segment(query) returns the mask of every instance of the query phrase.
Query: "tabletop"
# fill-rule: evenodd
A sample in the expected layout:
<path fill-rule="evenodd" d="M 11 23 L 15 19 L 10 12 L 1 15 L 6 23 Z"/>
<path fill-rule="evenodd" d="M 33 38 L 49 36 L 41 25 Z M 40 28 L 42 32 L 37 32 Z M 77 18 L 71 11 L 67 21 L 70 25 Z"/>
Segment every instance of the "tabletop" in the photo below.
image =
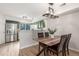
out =
<path fill-rule="evenodd" d="M 40 43 L 50 46 L 54 45 L 60 42 L 60 36 L 56 36 L 58 37 L 50 38 L 51 37 L 47 38 L 42 38 L 38 40 Z"/>

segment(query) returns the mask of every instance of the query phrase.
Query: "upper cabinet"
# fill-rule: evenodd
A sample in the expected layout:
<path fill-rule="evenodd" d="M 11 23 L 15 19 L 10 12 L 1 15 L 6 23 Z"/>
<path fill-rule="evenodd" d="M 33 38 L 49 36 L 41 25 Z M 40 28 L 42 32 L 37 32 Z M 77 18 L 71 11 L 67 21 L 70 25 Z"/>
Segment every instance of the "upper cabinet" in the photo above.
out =
<path fill-rule="evenodd" d="M 55 14 L 61 14 L 65 12 L 67 12 L 71 10 L 79 8 L 79 3 L 67 3 L 64 5 L 61 4 L 63 3 L 56 3 L 54 4 Z"/>

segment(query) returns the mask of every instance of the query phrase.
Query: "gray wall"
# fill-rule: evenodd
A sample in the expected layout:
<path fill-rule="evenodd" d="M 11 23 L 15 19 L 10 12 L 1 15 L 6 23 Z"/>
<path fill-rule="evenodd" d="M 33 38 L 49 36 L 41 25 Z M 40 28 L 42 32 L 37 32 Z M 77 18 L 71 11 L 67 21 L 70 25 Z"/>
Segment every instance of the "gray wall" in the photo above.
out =
<path fill-rule="evenodd" d="M 53 28 L 57 28 L 57 33 L 56 31 L 55 35 L 60 35 L 70 33 L 72 33 L 72 36 L 70 41 L 69 48 L 73 50 L 79 51 L 79 12 L 77 12 L 75 13 L 62 16 L 57 19 L 55 19 L 47 20 L 47 22 L 48 26 L 46 27 L 53 29 Z"/>

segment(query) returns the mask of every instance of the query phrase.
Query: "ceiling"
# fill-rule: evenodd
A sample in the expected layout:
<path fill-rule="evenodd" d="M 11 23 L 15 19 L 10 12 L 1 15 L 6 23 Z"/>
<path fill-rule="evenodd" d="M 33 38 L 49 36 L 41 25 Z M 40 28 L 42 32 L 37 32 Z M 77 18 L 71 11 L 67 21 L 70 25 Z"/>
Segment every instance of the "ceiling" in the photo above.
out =
<path fill-rule="evenodd" d="M 48 4 L 44 3 L 0 3 L 0 13 L 6 15 L 14 16 L 19 17 L 25 16 L 29 17 L 33 19 L 37 17 L 39 17 L 44 13 L 45 13 L 48 7 L 47 8 Z"/>
<path fill-rule="evenodd" d="M 29 17 L 30 19 L 32 19 L 33 21 L 35 21 L 40 19 L 42 19 L 41 15 L 42 16 L 42 14 L 46 13 L 48 9 L 48 3 L 0 3 L 0 14 L 3 14 L 3 15 L 8 15 L 8 16 L 22 17 L 23 16 Z M 60 5 L 60 4 L 56 4 L 56 6 Z M 62 9 L 62 10 L 65 10 L 65 9 Z M 66 6 L 67 7 L 67 6 Z M 71 7 L 72 7 L 72 6 Z M 57 7 L 58 8 L 58 7 Z M 60 9 L 60 8 L 59 9 Z M 67 8 L 66 8 L 67 9 Z"/>

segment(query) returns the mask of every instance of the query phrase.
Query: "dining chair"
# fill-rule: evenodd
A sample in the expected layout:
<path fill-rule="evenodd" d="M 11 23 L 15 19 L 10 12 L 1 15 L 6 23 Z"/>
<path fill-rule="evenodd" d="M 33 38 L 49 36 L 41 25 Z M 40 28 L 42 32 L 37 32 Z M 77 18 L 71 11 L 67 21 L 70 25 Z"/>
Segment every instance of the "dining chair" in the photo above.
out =
<path fill-rule="evenodd" d="M 47 32 L 45 32 L 45 38 L 49 37 L 49 33 Z"/>
<path fill-rule="evenodd" d="M 71 38 L 71 34 L 72 36 L 71 32 L 70 34 L 67 34 L 67 38 L 64 46 L 65 46 L 65 50 L 69 56 L 69 42 Z M 66 56 L 66 53 L 65 54 Z"/>
<path fill-rule="evenodd" d="M 48 51 L 50 51 L 57 55 L 58 56 L 61 51 L 63 56 L 66 55 L 65 50 L 65 45 L 64 47 L 65 43 L 66 39 L 67 39 L 67 35 L 61 35 L 60 42 L 57 44 L 50 47 L 48 47 Z"/>
<path fill-rule="evenodd" d="M 47 32 L 45 32 L 43 36 L 43 33 L 38 33 L 38 37 L 42 39 L 42 38 L 49 38 L 49 33 Z M 45 47 L 45 45 L 41 44 L 40 42 L 39 44 L 39 48 L 38 49 L 40 53 L 41 48 Z M 44 56 L 45 54 L 45 49 L 44 51 Z M 45 34 L 45 37 L 44 36 Z"/>
<path fill-rule="evenodd" d="M 41 33 L 38 33 L 38 38 L 44 38 L 44 36 L 43 32 L 39 32 Z"/>

